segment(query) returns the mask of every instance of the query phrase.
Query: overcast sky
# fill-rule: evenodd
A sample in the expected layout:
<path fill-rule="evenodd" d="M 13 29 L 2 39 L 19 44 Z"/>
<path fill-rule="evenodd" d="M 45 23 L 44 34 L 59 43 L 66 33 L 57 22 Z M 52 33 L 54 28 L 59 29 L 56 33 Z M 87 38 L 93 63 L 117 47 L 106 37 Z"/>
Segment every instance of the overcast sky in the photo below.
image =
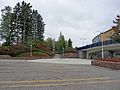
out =
<path fill-rule="evenodd" d="M 116 16 L 116 15 L 120 14 L 120 0 L 24 0 L 26 2 L 31 4 L 32 5 L 34 9 L 38 10 L 38 11 L 42 16 L 46 25 L 45 28 L 45 35 L 44 33 L 45 39 L 49 37 L 54 38 L 57 40 L 61 30 L 62 33 L 66 39 L 71 38 L 74 46 L 78 46 L 78 47 L 86 44 L 90 44 L 93 38 L 100 32 L 105 31 L 111 28 L 114 24 L 113 25 L 113 20 Z M 22 2 L 23 0 L 0 0 L 0 9 L 4 8 L 4 6 L 8 6 L 9 5 L 12 7 L 14 7 L 17 2 Z"/>

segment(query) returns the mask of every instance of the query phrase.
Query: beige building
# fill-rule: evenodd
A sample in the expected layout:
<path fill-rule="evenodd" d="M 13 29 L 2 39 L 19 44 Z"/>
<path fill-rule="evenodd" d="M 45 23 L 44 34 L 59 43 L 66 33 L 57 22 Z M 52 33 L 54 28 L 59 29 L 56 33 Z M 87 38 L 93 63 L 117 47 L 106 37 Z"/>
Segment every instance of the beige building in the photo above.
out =
<path fill-rule="evenodd" d="M 101 34 L 100 35 L 100 41 L 104 41 L 111 40 L 111 37 L 114 32 L 115 34 L 116 28 L 117 27 L 112 27 L 112 28 L 108 30 Z"/>

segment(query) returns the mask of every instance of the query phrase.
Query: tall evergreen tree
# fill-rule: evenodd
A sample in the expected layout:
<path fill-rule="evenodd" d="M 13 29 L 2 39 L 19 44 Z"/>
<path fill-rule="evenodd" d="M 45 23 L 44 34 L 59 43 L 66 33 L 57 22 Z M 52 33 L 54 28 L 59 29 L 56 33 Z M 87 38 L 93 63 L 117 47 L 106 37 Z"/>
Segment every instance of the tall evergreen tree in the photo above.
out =
<path fill-rule="evenodd" d="M 37 40 L 37 18 L 38 14 L 37 10 L 33 10 L 32 13 L 32 35 L 33 37 L 32 38 L 35 43 Z"/>
<path fill-rule="evenodd" d="M 14 20 L 13 22 L 14 22 L 15 36 L 15 43 L 20 43 L 21 41 L 21 33 L 22 35 L 21 31 L 21 29 L 22 31 L 20 22 L 21 18 L 21 15 L 20 17 L 21 11 L 21 7 L 19 1 L 13 9 L 13 13 L 14 17 L 13 16 Z"/>
<path fill-rule="evenodd" d="M 35 42 L 39 41 L 43 41 L 44 39 L 44 35 L 43 37 L 44 32 L 44 28 L 45 24 L 44 24 L 42 16 L 36 11 L 38 10 L 32 10 L 32 5 L 31 7 L 30 3 L 27 3 L 23 1 L 21 4 L 18 2 L 13 9 L 13 13 L 12 10 L 12 8 L 8 6 L 9 7 L 4 7 L 6 8 L 1 10 L 2 12 L 1 27 L 0 25 L 1 29 L 1 35 L 0 35 L 2 38 L 3 39 L 8 43 L 9 46 L 10 44 L 11 43 L 20 43 L 25 44 L 30 43 L 34 40 Z"/>
<path fill-rule="evenodd" d="M 5 39 L 5 44 L 8 45 L 10 45 L 13 39 L 13 37 L 12 33 L 13 33 L 11 29 L 11 25 L 12 21 L 11 23 L 12 17 L 12 8 L 9 6 L 5 6 L 5 8 L 1 10 L 2 13 L 1 18 L 2 16 L 1 21 L 1 30 L 0 28 L 1 32 L 0 30 L 1 34 L 1 37 L 4 41 Z"/>
<path fill-rule="evenodd" d="M 31 18 L 31 14 L 32 10 L 31 12 L 32 5 L 31 7 L 29 2 L 28 4 L 23 1 L 21 7 L 21 20 L 19 21 L 21 21 L 22 35 L 22 43 L 26 43 L 27 42 L 30 37 L 31 39 L 32 34 L 31 29 L 32 29 Z"/>
<path fill-rule="evenodd" d="M 47 46 L 52 52 L 53 50 L 53 42 L 52 38 L 47 38 L 46 43 L 47 41 Z"/>
<path fill-rule="evenodd" d="M 68 43 L 68 47 L 71 47 L 72 49 L 72 42 L 70 38 L 69 37 Z"/>
<path fill-rule="evenodd" d="M 43 41 L 44 39 L 43 32 L 44 34 L 44 29 L 45 23 L 44 25 L 43 19 L 40 14 L 38 14 L 37 19 L 37 40 L 39 41 Z"/>
<path fill-rule="evenodd" d="M 57 50 L 60 54 L 65 48 L 66 44 L 65 40 L 64 35 L 63 36 L 61 32 L 60 31 L 60 35 L 58 40 L 56 44 L 57 46 Z"/>

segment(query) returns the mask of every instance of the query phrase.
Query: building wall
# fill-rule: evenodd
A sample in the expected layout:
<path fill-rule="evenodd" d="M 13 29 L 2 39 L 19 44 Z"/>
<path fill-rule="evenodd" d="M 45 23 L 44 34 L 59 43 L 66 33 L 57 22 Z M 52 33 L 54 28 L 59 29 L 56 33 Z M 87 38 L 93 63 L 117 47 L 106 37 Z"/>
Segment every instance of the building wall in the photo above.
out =
<path fill-rule="evenodd" d="M 111 40 L 111 37 L 113 33 L 115 33 L 116 28 L 111 28 L 113 29 L 110 29 L 105 32 L 101 34 L 100 35 L 100 41 L 104 41 Z"/>
<path fill-rule="evenodd" d="M 100 35 L 97 35 L 94 39 L 93 37 L 92 43 L 95 43 L 100 42 Z"/>
<path fill-rule="evenodd" d="M 104 41 L 111 40 L 111 37 L 114 32 L 115 34 L 116 29 L 117 31 L 116 27 L 112 27 L 112 28 L 98 35 L 94 38 L 93 37 L 92 43 L 95 43 Z"/>

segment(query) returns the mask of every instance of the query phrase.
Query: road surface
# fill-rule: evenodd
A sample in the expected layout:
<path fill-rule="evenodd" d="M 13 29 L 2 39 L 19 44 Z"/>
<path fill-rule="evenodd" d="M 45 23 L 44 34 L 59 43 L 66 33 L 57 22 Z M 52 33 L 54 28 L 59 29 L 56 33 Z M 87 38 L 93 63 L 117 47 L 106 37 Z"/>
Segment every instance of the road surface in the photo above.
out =
<path fill-rule="evenodd" d="M 43 59 L 39 60 L 39 59 L 34 61 L 28 60 L 30 61 L 10 60 L 0 60 L 0 90 L 120 90 L 120 70 L 113 70 L 109 69 L 90 65 L 89 60 L 88 62 L 84 60 L 80 59 L 53 59 L 47 60 Z"/>

